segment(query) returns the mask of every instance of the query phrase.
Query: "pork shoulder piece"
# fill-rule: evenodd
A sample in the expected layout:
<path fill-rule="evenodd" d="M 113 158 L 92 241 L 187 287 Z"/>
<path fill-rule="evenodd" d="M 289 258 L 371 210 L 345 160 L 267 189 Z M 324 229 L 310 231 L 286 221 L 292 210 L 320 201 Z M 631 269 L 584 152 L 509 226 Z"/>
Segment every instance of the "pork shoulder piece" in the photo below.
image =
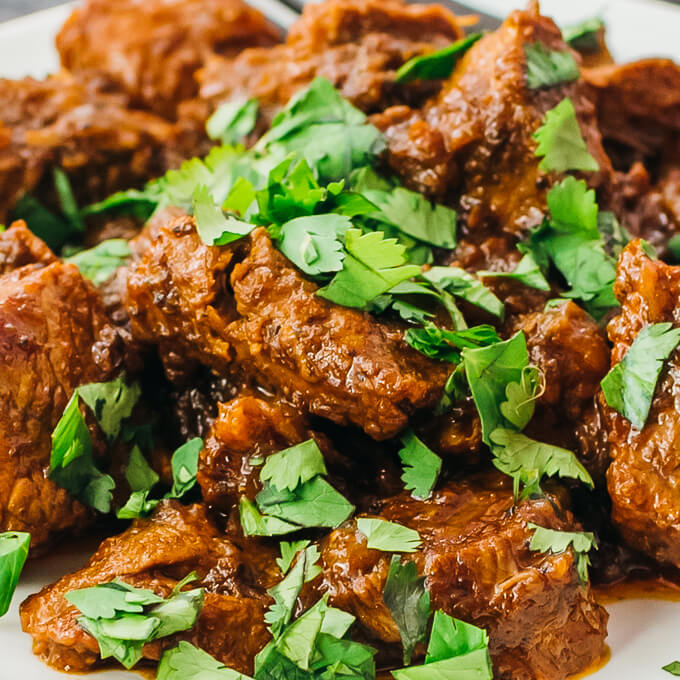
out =
<path fill-rule="evenodd" d="M 146 659 L 158 660 L 163 650 L 184 639 L 204 649 L 226 665 L 245 673 L 252 673 L 254 656 L 270 639 L 264 623 L 264 613 L 271 600 L 265 591 L 281 578 L 275 561 L 278 552 L 255 543 L 239 546 L 220 533 L 207 516 L 202 505 L 182 506 L 177 501 L 163 501 L 150 519 L 137 519 L 127 531 L 104 541 L 82 570 L 63 577 L 23 602 L 20 611 L 23 630 L 33 636 L 33 651 L 51 666 L 59 670 L 88 671 L 100 661 L 98 643 L 77 624 L 78 610 L 63 597 L 70 591 L 109 582 L 117 577 L 136 587 L 150 589 L 162 596 L 168 596 L 175 585 L 192 571 L 197 571 L 198 580 L 193 587 L 205 587 L 205 606 L 192 630 L 145 645 L 143 654 Z"/>
<path fill-rule="evenodd" d="M 408 186 L 459 208 L 463 236 L 475 234 L 477 241 L 490 233 L 500 235 L 502 231 L 517 235 L 541 222 L 547 190 L 557 176 L 539 171 L 539 159 L 535 157 L 536 143 L 532 136 L 543 122 L 546 113 L 566 97 L 571 98 L 588 149 L 599 163 L 600 172 L 588 174 L 588 183 L 595 188 L 607 180 L 611 172 L 611 166 L 602 148 L 594 109 L 587 86 L 581 81 L 562 83 L 554 87 L 531 90 L 527 84 L 525 46 L 540 42 L 549 50 L 568 51 L 559 29 L 551 19 L 541 16 L 533 4 L 527 11 L 513 11 L 498 30 L 485 36 L 466 53 L 438 94 L 417 111 L 403 107 L 396 107 L 374 117 L 372 121 L 386 133 L 389 146 L 389 163 Z"/>
<path fill-rule="evenodd" d="M 33 234 L 27 227 L 25 221 L 15 221 L 7 230 L 0 232 L 0 276 L 26 265 L 46 265 L 57 261 L 56 257 L 43 241 Z"/>
<path fill-rule="evenodd" d="M 367 112 L 379 111 L 396 102 L 411 102 L 433 91 L 431 85 L 401 85 L 395 82 L 396 70 L 411 58 L 446 46 L 464 35 L 462 24 L 451 12 L 439 5 L 406 4 L 395 0 L 328 0 L 322 3 L 305 5 L 302 17 L 292 27 L 284 44 L 273 48 L 247 49 L 234 59 L 212 58 L 200 75 L 200 98 L 210 111 L 221 101 L 246 97 L 257 97 L 267 121 L 297 92 L 318 76 L 326 77 L 357 107 Z"/>
<path fill-rule="evenodd" d="M 612 500 L 612 518 L 625 540 L 634 547 L 647 553 L 659 561 L 680 567 L 680 415 L 676 403 L 680 374 L 680 356 L 677 349 L 665 364 L 657 383 L 655 394 L 645 426 L 639 431 L 624 417 L 611 409 L 607 409 L 612 462 L 607 473 L 608 490 Z M 647 325 L 660 322 L 671 322 L 676 327 L 680 322 L 680 269 L 649 258 L 644 252 L 639 241 L 633 241 L 622 253 L 619 262 L 615 293 L 622 306 L 621 313 L 608 324 L 609 337 L 613 344 L 612 366 L 620 361 L 641 330 Z"/>
<path fill-rule="evenodd" d="M 608 613 L 597 604 L 588 586 L 580 585 L 572 551 L 556 554 L 530 551 L 530 522 L 547 528 L 572 531 L 579 529 L 568 512 L 561 509 L 556 497 L 524 501 L 513 507 L 512 491 L 496 474 L 447 484 L 426 501 L 416 500 L 404 493 L 383 503 L 378 517 L 418 530 L 423 544 L 412 557 L 430 592 L 432 607 L 486 629 L 490 637 L 490 649 L 496 677 L 511 680 L 561 680 L 588 667 L 603 651 Z M 366 539 L 354 523 L 334 531 L 322 542 L 321 560 L 324 571 L 321 589 L 329 593 L 331 603 L 356 615 L 367 635 L 384 643 L 399 643 L 399 634 L 382 597 L 392 555 L 367 548 Z"/>
<path fill-rule="evenodd" d="M 194 76 L 210 54 L 232 57 L 246 47 L 267 46 L 279 42 L 280 32 L 258 11 L 240 0 L 149 0 L 140 3 L 136 0 L 119 0 L 114 3 L 103 0 L 89 0 L 73 12 L 57 36 L 57 46 L 63 66 L 81 79 L 90 81 L 108 90 L 117 89 L 126 92 L 135 106 L 151 110 L 163 116 L 174 117 L 178 103 L 197 94 L 197 84 Z"/>
<path fill-rule="evenodd" d="M 47 477 L 51 448 L 51 434 L 75 388 L 82 384 L 109 380 L 121 373 L 122 351 L 117 334 L 108 321 L 94 287 L 82 277 L 74 265 L 54 263 L 38 269 L 30 265 L 0 277 L 0 471 L 0 531 L 18 530 L 31 532 L 33 546 L 40 545 L 59 532 L 80 530 L 91 520 L 90 512 Z"/>
<path fill-rule="evenodd" d="M 440 396 L 449 371 L 447 365 L 429 360 L 405 345 L 402 325 L 379 322 L 367 314 L 327 302 L 315 295 L 318 286 L 306 278 L 274 247 L 265 229 L 257 229 L 236 249 L 209 247 L 200 242 L 192 218 L 181 218 L 161 228 L 141 260 L 130 267 L 127 301 L 133 331 L 140 340 L 158 344 L 169 375 L 179 374 L 189 358 L 221 371 L 236 370 L 247 372 L 303 412 L 321 416 L 340 424 L 356 424 L 375 439 L 391 438 L 407 425 L 411 413 L 434 405 Z M 245 248 L 246 255 L 239 254 L 238 248 Z M 233 258 L 242 260 L 232 266 Z"/>

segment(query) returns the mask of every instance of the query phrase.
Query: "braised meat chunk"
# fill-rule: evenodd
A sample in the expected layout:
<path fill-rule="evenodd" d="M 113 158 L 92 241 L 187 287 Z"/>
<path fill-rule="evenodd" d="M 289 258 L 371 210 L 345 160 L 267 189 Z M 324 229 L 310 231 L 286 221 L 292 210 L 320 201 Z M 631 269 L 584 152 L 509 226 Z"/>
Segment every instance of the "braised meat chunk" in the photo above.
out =
<path fill-rule="evenodd" d="M 607 473 L 607 483 L 612 502 L 612 517 L 623 537 L 633 546 L 651 555 L 660 562 L 680 566 L 680 416 L 675 402 L 680 370 L 677 350 L 666 363 L 659 379 L 649 415 L 643 428 L 639 431 L 625 417 L 610 409 L 608 415 L 612 464 Z M 613 344 L 612 365 L 619 363 L 641 330 L 650 324 L 669 321 L 676 327 L 680 321 L 679 313 L 680 269 L 649 258 L 640 242 L 632 242 L 623 252 L 619 262 L 615 292 L 622 305 L 621 314 L 613 319 L 608 326 L 609 338 Z"/>
<path fill-rule="evenodd" d="M 518 235 L 539 223 L 545 209 L 545 196 L 554 178 L 539 171 L 539 159 L 535 157 L 536 143 L 531 137 L 543 122 L 546 113 L 568 96 L 575 107 L 581 130 L 590 152 L 598 162 L 601 171 L 588 176 L 591 186 L 599 186 L 611 171 L 611 166 L 602 148 L 593 105 L 582 81 L 565 82 L 554 87 L 531 90 L 527 85 L 525 47 L 539 42 L 548 49 L 559 51 L 568 50 L 557 27 L 550 19 L 540 16 L 533 5 L 529 10 L 513 12 L 498 30 L 485 36 L 464 55 L 438 95 L 427 102 L 420 111 L 397 106 L 372 119 L 387 135 L 389 146 L 389 163 L 407 185 L 430 196 L 459 206 L 465 236 L 475 234 L 476 241 L 489 233 L 499 234 L 503 231 Z"/>
<path fill-rule="evenodd" d="M 26 600 L 21 607 L 22 627 L 34 640 L 34 652 L 57 670 L 87 671 L 99 661 L 99 648 L 96 640 L 83 630 L 76 621 L 79 611 L 63 597 L 71 591 L 109 582 L 117 578 L 135 587 L 150 589 L 162 596 L 167 596 L 182 578 L 195 570 L 199 585 L 206 589 L 203 609 L 194 628 L 188 633 L 147 644 L 143 651 L 145 658 L 158 660 L 164 648 L 176 644 L 178 639 L 186 639 L 206 650 L 225 664 L 244 673 L 252 673 L 253 657 L 270 639 L 264 623 L 264 613 L 270 601 L 264 590 L 276 582 L 278 569 L 275 563 L 273 551 L 256 545 L 237 545 L 219 532 L 200 505 L 184 507 L 170 500 L 159 506 L 152 518 L 136 521 L 125 533 L 105 540 L 83 569 L 66 576 Z"/>
<path fill-rule="evenodd" d="M 87 204 L 104 198 L 112 192 L 139 185 L 200 151 L 195 135 L 183 135 L 171 124 L 152 114 L 126 108 L 126 99 L 120 96 L 95 93 L 65 73 L 40 81 L 28 78 L 20 81 L 0 80 L 0 221 L 4 221 L 27 191 L 36 193 L 39 199 L 58 207 L 52 174 L 53 168 L 61 168 L 70 179 L 73 190 L 80 204 Z"/>
<path fill-rule="evenodd" d="M 75 74 L 78 79 L 90 81 L 105 90 L 121 90 L 129 95 L 134 105 L 151 110 L 163 116 L 174 117 L 179 103 L 194 96 L 197 92 L 196 73 L 210 55 L 234 56 L 244 48 L 271 45 L 279 41 L 279 32 L 263 15 L 240 0 L 154 0 L 150 1 L 126 0 L 113 3 L 103 0 L 88 0 L 83 6 L 76 8 L 57 36 L 57 45 L 63 66 Z"/>
<path fill-rule="evenodd" d="M 32 233 L 23 221 L 17 221 L 6 230 L 0 233 L 0 276 L 28 264 L 47 265 L 58 260 L 47 245 Z"/>
<path fill-rule="evenodd" d="M 2 467 L 0 478 L 0 527 L 4 530 L 30 531 L 34 545 L 40 545 L 61 531 L 82 529 L 91 519 L 91 512 L 48 478 L 52 432 L 75 388 L 82 384 L 110 380 L 120 374 L 122 354 L 117 334 L 107 320 L 95 289 L 83 279 L 75 266 L 55 263 L 39 268 L 26 266 L 0 277 L 0 439 L 0 459 Z"/>
<path fill-rule="evenodd" d="M 340 424 L 356 424 L 377 440 L 394 436 L 407 425 L 410 414 L 434 404 L 441 394 L 449 370 L 445 364 L 432 361 L 410 349 L 403 340 L 403 328 L 375 320 L 367 314 L 328 303 L 315 295 L 317 285 L 305 279 L 275 247 L 264 229 L 255 230 L 248 239 L 247 254 L 231 271 L 228 291 L 227 272 L 236 250 L 206 246 L 200 241 L 191 218 L 181 218 L 162 228 L 142 259 L 130 269 L 127 298 L 133 331 L 141 340 L 159 344 L 162 357 L 172 376 L 191 358 L 221 371 L 232 370 L 232 362 L 263 385 L 280 394 L 303 412 L 318 415 Z"/>
<path fill-rule="evenodd" d="M 413 558 L 431 595 L 432 607 L 488 629 L 495 677 L 516 680 L 548 677 L 561 679 L 584 669 L 602 654 L 608 616 L 587 588 L 580 584 L 572 551 L 555 554 L 541 554 L 529 550 L 530 530 L 527 523 L 558 530 L 575 530 L 575 523 L 554 498 L 525 501 L 514 507 L 511 490 L 494 476 L 447 484 L 427 501 L 418 501 L 403 493 L 379 506 L 378 517 L 418 530 L 423 544 Z M 391 555 L 367 548 L 366 537 L 352 524 L 332 532 L 322 543 L 323 582 L 321 589 L 329 593 L 331 603 L 355 615 L 370 638 L 387 643 L 398 643 L 400 635 L 382 598 Z"/>
<path fill-rule="evenodd" d="M 396 70 L 411 58 L 443 47 L 463 36 L 462 23 L 441 5 L 406 4 L 395 0 L 331 0 L 323 3 L 306 5 L 300 20 L 293 25 L 284 44 L 270 49 L 248 49 L 233 60 L 213 58 L 199 76 L 201 100 L 212 102 L 210 109 L 225 100 L 243 97 L 257 97 L 268 121 L 299 90 L 318 76 L 326 77 L 357 107 L 367 112 L 379 111 L 405 98 L 410 101 L 432 92 L 431 86 L 403 86 L 395 82 Z"/>

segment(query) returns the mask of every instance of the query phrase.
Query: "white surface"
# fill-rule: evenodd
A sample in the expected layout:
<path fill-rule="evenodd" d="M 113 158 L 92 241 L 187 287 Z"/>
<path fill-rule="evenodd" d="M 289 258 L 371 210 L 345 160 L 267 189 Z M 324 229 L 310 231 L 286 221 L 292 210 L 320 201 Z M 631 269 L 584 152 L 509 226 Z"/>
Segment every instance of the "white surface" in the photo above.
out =
<path fill-rule="evenodd" d="M 661 670 L 661 666 L 680 657 L 680 604 L 653 600 L 631 600 L 610 605 L 609 643 L 613 656 L 605 668 L 590 676 L 594 680 L 670 680 L 671 676 Z M 618 59 L 631 59 L 642 56 L 657 55 L 673 56 L 680 61 L 680 9 L 658 4 L 651 0 L 545 0 L 542 4 L 545 12 L 566 23 L 597 14 L 607 20 L 609 40 Z M 0 680 L 63 680 L 68 677 L 47 668 L 31 654 L 31 639 L 20 631 L 18 605 L 24 598 L 60 575 L 80 566 L 87 559 L 87 553 L 69 554 L 68 549 L 61 549 L 56 555 L 29 563 L 23 575 L 10 612 L 0 620 Z M 29 74 L 39 77 L 57 68 L 58 64 L 53 47 L 53 37 L 70 10 L 65 5 L 0 25 L 0 76 L 19 77 Z M 522 3 L 503 0 L 473 0 L 482 11 L 503 14 Z M 121 671 L 106 671 L 92 676 L 97 680 L 130 680 L 137 675 Z M 290 23 L 294 15 L 282 9 L 276 18 L 282 24 Z M 272 6 L 270 0 L 250 0 L 266 12 Z"/>

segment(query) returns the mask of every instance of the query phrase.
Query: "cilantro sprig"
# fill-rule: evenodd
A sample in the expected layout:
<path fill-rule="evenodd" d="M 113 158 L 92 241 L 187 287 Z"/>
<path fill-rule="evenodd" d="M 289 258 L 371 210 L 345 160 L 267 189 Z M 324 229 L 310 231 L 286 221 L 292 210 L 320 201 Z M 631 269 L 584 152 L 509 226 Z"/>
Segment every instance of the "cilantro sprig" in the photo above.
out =
<path fill-rule="evenodd" d="M 547 112 L 544 123 L 534 134 L 534 138 L 538 143 L 535 155 L 543 159 L 539 165 L 540 169 L 547 171 L 565 172 L 570 170 L 588 172 L 595 172 L 599 170 L 599 165 L 595 159 L 589 152 L 580 130 L 573 103 L 570 98 L 565 98 L 555 107 Z"/>
<path fill-rule="evenodd" d="M 533 531 L 529 546 L 532 551 L 549 552 L 553 554 L 563 553 L 571 547 L 575 557 L 577 572 L 582 585 L 588 582 L 588 568 L 590 564 L 589 552 L 593 549 L 597 550 L 598 546 L 594 534 L 587 532 L 575 532 L 561 531 L 542 527 L 533 523 L 528 523 L 528 527 Z"/>
<path fill-rule="evenodd" d="M 257 506 L 245 497 L 241 499 L 239 507 L 242 528 L 246 535 L 260 535 L 269 536 L 287 534 L 303 528 L 338 526 L 354 512 L 354 506 L 350 503 L 323 478 L 326 472 L 323 456 L 315 441 L 311 439 L 268 457 L 260 473 L 263 488 L 256 497 Z"/>
<path fill-rule="evenodd" d="M 395 680 L 428 680 L 434 678 L 468 678 L 478 680 L 491 680 L 493 676 L 492 666 L 488 648 L 489 640 L 487 632 L 471 624 L 453 618 L 440 610 L 435 612 L 424 665 L 417 666 L 391 671 Z"/>
<path fill-rule="evenodd" d="M 646 325 L 637 335 L 621 361 L 613 367 L 601 382 L 603 393 L 608 404 L 632 423 L 635 428 L 639 430 L 643 428 L 648 417 L 659 376 L 665 362 L 680 342 L 680 328 L 673 328 L 671 322 Z"/>
<path fill-rule="evenodd" d="M 140 394 L 140 388 L 135 382 L 129 386 L 122 375 L 110 382 L 82 385 L 75 390 L 53 432 L 49 477 L 85 504 L 103 513 L 108 513 L 111 507 L 112 493 L 115 483 L 110 476 L 101 472 L 94 462 L 92 438 L 80 408 L 80 400 L 84 402 L 93 413 L 108 440 L 113 441 L 119 436 L 123 421 L 130 416 Z"/>
<path fill-rule="evenodd" d="M 30 543 L 30 534 L 25 532 L 9 532 L 0 533 L 0 617 L 7 613 L 22 570 L 28 555 Z"/>
<path fill-rule="evenodd" d="M 544 87 L 551 87 L 563 83 L 577 80 L 580 75 L 580 70 L 571 52 L 551 50 L 542 43 L 524 44 L 527 69 L 527 84 L 530 89 L 538 89 Z"/>
<path fill-rule="evenodd" d="M 111 582 L 68 592 L 64 597 L 82 613 L 77 620 L 79 625 L 98 641 L 101 659 L 113 657 L 129 670 L 141 659 L 143 646 L 147 643 L 191 628 L 201 612 L 203 605 L 203 588 L 198 588 L 187 591 L 181 589 L 198 577 L 193 572 L 177 584 L 167 599 L 157 595 L 152 591 L 134 587 L 118 579 Z"/>
<path fill-rule="evenodd" d="M 205 651 L 196 647 L 187 641 L 180 641 L 178 645 L 164 652 L 159 664 L 156 675 L 156 680 L 215 680 L 253 680 L 249 677 L 225 666 Z"/>
<path fill-rule="evenodd" d="M 403 467 L 402 480 L 406 489 L 411 491 L 414 498 L 423 500 L 429 497 L 436 483 L 442 467 L 442 459 L 428 447 L 414 434 L 412 430 L 408 430 L 401 438 L 403 447 L 398 451 Z"/>
<path fill-rule="evenodd" d="M 367 548 L 387 552 L 411 553 L 416 551 L 421 544 L 421 540 L 417 531 L 396 523 L 377 518 L 369 518 L 363 517 L 357 519 L 357 528 L 367 538 Z"/>
<path fill-rule="evenodd" d="M 125 265 L 131 256 L 131 252 L 128 242 L 124 239 L 108 239 L 87 250 L 83 250 L 64 258 L 65 261 L 76 265 L 84 277 L 91 280 L 97 286 L 103 284 L 113 275 L 118 268 Z"/>

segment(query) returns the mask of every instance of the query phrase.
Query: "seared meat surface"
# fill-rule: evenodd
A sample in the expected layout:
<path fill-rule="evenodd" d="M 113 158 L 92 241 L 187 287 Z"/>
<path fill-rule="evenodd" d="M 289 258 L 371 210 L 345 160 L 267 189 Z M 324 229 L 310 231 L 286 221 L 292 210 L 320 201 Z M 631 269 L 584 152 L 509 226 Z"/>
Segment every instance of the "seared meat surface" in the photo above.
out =
<path fill-rule="evenodd" d="M 48 478 L 51 444 L 50 436 L 75 388 L 82 384 L 110 380 L 120 374 L 122 358 L 121 344 L 115 331 L 107 319 L 94 286 L 85 281 L 73 265 L 56 262 L 42 267 L 27 265 L 0 277 L 0 443 L 0 529 L 30 531 L 33 545 L 40 545 L 61 532 L 80 530 L 91 521 L 91 512 Z"/>
<path fill-rule="evenodd" d="M 271 600 L 265 591 L 281 577 L 274 560 L 275 551 L 247 541 L 233 542 L 216 528 L 201 505 L 182 506 L 176 502 L 169 501 L 162 504 L 151 518 L 137 521 L 124 533 L 104 541 L 85 567 L 47 587 L 24 602 L 21 609 L 22 626 L 34 639 L 34 652 L 57 670 L 87 671 L 97 664 L 99 657 L 98 643 L 77 624 L 78 610 L 63 597 L 70 591 L 108 582 L 117 577 L 135 587 L 150 589 L 162 596 L 167 596 L 179 581 L 193 571 L 197 573 L 199 585 L 206 589 L 204 607 L 194 629 L 189 633 L 162 640 L 145 646 L 144 657 L 157 661 L 165 646 L 173 646 L 180 639 L 186 639 L 205 649 L 225 664 L 245 673 L 252 673 L 252 659 L 270 638 L 264 623 L 264 613 Z"/>
<path fill-rule="evenodd" d="M 209 111 L 222 101 L 242 97 L 257 97 L 267 121 L 297 92 L 318 76 L 326 77 L 357 107 L 369 113 L 381 110 L 398 101 L 417 99 L 432 92 L 432 86 L 419 84 L 404 86 L 395 82 L 396 70 L 411 58 L 446 46 L 464 35 L 460 21 L 441 5 L 405 4 L 395 0 L 331 0 L 320 4 L 310 4 L 304 8 L 303 17 L 290 29 L 285 44 L 269 49 L 247 49 L 234 60 L 213 57 L 199 75 L 201 99 L 209 104 Z"/>
<path fill-rule="evenodd" d="M 141 260 L 132 266 L 128 280 L 127 303 L 134 333 L 140 340 L 157 343 L 170 377 L 186 367 L 187 357 L 221 371 L 230 371 L 232 362 L 303 411 L 343 424 L 355 423 L 377 440 L 394 436 L 405 427 L 411 414 L 435 404 L 440 395 L 449 370 L 444 363 L 433 362 L 412 350 L 404 343 L 400 326 L 376 321 L 367 314 L 328 303 L 315 295 L 317 285 L 307 280 L 274 248 L 265 230 L 255 230 L 248 240 L 246 257 L 234 265 L 227 282 L 228 271 L 238 250 L 206 246 L 200 241 L 191 218 L 180 218 L 160 230 Z"/>
<path fill-rule="evenodd" d="M 639 431 L 624 417 L 609 408 L 608 417 L 612 464 L 607 471 L 607 485 L 612 501 L 612 517 L 620 532 L 631 545 L 649 554 L 659 561 L 680 567 L 680 448 L 680 418 L 676 404 L 677 382 L 680 378 L 678 363 L 678 352 L 674 352 L 662 372 L 645 426 Z M 680 289 L 680 268 L 672 267 L 651 259 L 646 254 L 638 240 L 630 244 L 621 255 L 615 291 L 622 304 L 622 312 L 610 322 L 607 330 L 613 346 L 612 365 L 621 360 L 637 335 L 648 324 L 663 322 L 679 323 L 678 293 Z"/>
<path fill-rule="evenodd" d="M 418 501 L 403 493 L 380 504 L 377 516 L 416 529 L 424 542 L 413 558 L 426 581 L 433 607 L 488 629 L 496 677 L 517 680 L 546 677 L 562 679 L 587 667 L 599 656 L 606 633 L 607 615 L 588 589 L 580 585 L 573 556 L 569 551 L 555 556 L 530 551 L 528 522 L 559 530 L 573 530 L 577 528 L 570 514 L 553 498 L 525 501 L 513 507 L 512 491 L 496 474 L 443 486 L 429 501 Z M 323 580 L 321 590 L 329 593 L 332 604 L 354 614 L 369 637 L 386 643 L 399 643 L 399 633 L 382 598 L 391 555 L 367 548 L 365 537 L 353 523 L 334 531 L 322 543 Z"/>
<path fill-rule="evenodd" d="M 106 0 L 89 0 L 74 10 L 57 37 L 57 46 L 63 66 L 82 80 L 94 81 L 104 90 L 121 90 L 129 95 L 134 105 L 153 111 L 162 116 L 173 118 L 179 103 L 194 96 L 197 92 L 196 73 L 212 55 L 233 56 L 246 47 L 269 46 L 279 41 L 279 31 L 265 19 L 263 15 L 240 0 L 154 0 L 142 2 L 135 0 L 120 0 L 112 4 Z"/>
<path fill-rule="evenodd" d="M 46 265 L 56 261 L 56 257 L 46 245 L 28 229 L 24 221 L 16 221 L 5 231 L 0 233 L 0 275 L 8 273 L 25 265 Z"/>

